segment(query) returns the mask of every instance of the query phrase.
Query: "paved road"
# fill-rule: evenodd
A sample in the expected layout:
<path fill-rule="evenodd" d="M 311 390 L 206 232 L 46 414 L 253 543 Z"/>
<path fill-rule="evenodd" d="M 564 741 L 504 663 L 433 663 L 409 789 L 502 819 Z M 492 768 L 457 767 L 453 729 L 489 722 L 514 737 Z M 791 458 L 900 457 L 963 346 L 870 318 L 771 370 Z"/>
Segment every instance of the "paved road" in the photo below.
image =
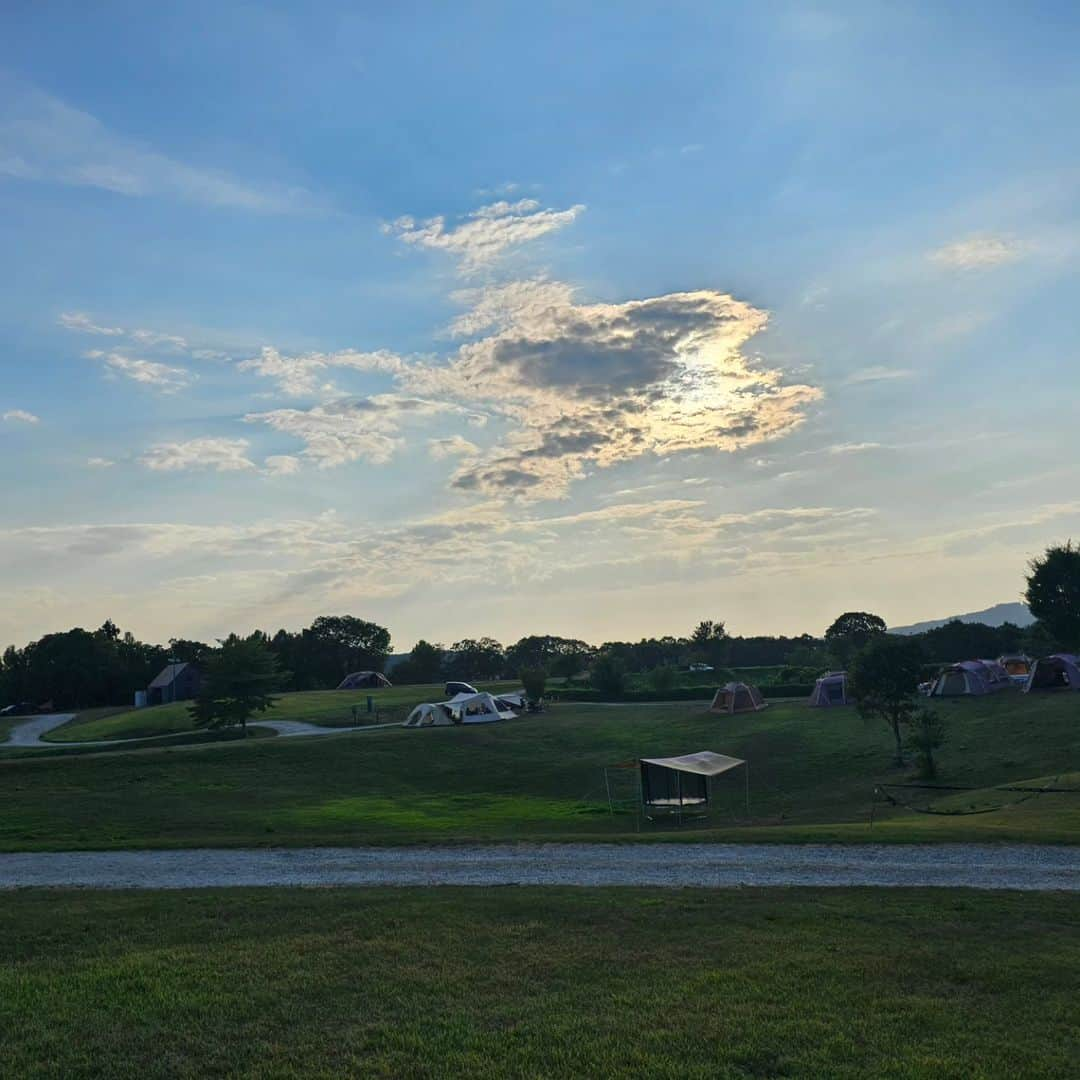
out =
<path fill-rule="evenodd" d="M 61 742 L 47 741 L 42 736 L 73 719 L 75 714 L 52 714 L 28 719 L 11 730 L 8 740 L 0 745 L 43 748 L 72 747 L 115 747 L 126 744 L 136 744 L 146 742 L 149 737 Z M 311 736 L 340 734 L 348 731 L 376 730 L 402 726 L 398 724 L 364 725 L 356 727 L 328 727 L 297 721 L 262 720 L 250 722 L 250 726 L 261 726 L 271 728 L 281 736 Z"/>
<path fill-rule="evenodd" d="M 1080 891 L 1080 848 L 1037 846 L 939 845 L 868 845 L 552 844 L 450 848 L 196 850 L 0 854 L 0 889 L 30 886 L 157 889 L 198 888 L 232 886 L 525 885 L 713 887 L 752 886 L 954 886 L 993 889 Z"/>

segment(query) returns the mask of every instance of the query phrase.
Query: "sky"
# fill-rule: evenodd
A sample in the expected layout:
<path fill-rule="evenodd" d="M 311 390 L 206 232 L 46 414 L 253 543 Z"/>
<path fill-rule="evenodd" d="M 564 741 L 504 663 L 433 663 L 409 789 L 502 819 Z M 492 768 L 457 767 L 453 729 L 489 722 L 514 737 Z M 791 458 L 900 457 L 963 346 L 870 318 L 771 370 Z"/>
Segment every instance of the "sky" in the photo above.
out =
<path fill-rule="evenodd" d="M 0 645 L 110 618 L 148 641 L 304 626 L 320 614 L 353 614 L 390 627 L 398 651 L 416 642 L 551 633 L 597 641 L 689 633 L 700 619 L 723 619 L 733 634 L 821 632 L 843 610 L 871 610 L 893 626 L 1019 599 L 1027 559 L 1080 532 L 1077 425 L 1080 234 L 1080 14 L 1073 3 L 528 3 L 50 3 L 10 0 L 0 15 Z"/>

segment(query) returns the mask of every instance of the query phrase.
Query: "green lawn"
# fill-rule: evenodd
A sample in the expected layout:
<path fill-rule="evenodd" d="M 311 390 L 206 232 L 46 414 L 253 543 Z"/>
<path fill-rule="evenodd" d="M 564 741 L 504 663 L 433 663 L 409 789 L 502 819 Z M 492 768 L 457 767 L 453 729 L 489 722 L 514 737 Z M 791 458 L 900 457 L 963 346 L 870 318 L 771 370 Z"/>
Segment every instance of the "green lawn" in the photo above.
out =
<path fill-rule="evenodd" d="M 402 721 L 417 703 L 445 700 L 444 683 L 435 685 L 413 685 L 369 691 L 330 691 L 291 693 L 281 695 L 277 706 L 259 719 L 298 720 L 326 726 L 346 727 L 354 725 L 353 708 L 357 709 L 359 723 Z M 182 702 L 136 710 L 94 710 L 78 714 L 73 721 L 46 736 L 46 741 L 65 742 L 134 738 L 171 734 L 193 730 L 188 704 Z M 508 682 L 482 684 L 480 688 L 493 691 L 517 689 L 519 684 Z M 371 697 L 376 714 L 367 714 L 367 700 Z"/>
<path fill-rule="evenodd" d="M 0 943 L 0 1075 L 24 1078 L 267 1076 L 282 1077 L 759 1077 L 768 1076 L 922 1078 L 1073 1077 L 1080 1052 L 1080 1015 L 1076 1008 L 1080 962 L 1080 909 L 1071 895 L 919 890 L 815 890 L 445 889 L 247 890 L 158 893 L 16 892 L 0 898 L 5 928 Z"/>
<path fill-rule="evenodd" d="M 217 745 L 27 759 L 12 750 L 0 765 L 0 850 L 264 844 L 370 844 L 576 838 L 892 840 L 965 839 L 1080 841 L 1080 795 L 1046 795 L 985 815 L 934 818 L 881 807 L 872 832 L 867 825 L 875 784 L 906 779 L 890 767 L 890 737 L 883 724 L 866 724 L 850 709 L 815 710 L 790 702 L 753 715 L 714 716 L 693 705 L 562 706 L 501 724 L 417 730 L 392 729 L 308 739 L 269 739 Z M 1073 695 L 1003 696 L 945 707 L 950 739 L 941 753 L 941 782 L 984 787 L 1078 770 L 1080 732 Z M 740 776 L 718 786 L 711 828 L 642 827 L 633 813 L 609 814 L 602 767 L 644 756 L 674 755 L 702 749 L 732 754 L 750 761 L 752 815 L 745 817 Z M 991 793 L 962 801 L 1019 803 L 1016 793 Z M 1064 776 L 1058 785 L 1080 787 L 1077 776 Z M 909 792 L 906 797 L 925 805 L 927 795 Z"/>

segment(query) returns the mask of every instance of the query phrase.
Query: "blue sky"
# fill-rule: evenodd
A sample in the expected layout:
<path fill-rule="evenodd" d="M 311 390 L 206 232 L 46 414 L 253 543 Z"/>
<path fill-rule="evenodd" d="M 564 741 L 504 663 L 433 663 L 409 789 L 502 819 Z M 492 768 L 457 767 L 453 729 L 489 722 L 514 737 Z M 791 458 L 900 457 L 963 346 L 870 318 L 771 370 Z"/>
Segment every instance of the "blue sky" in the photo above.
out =
<path fill-rule="evenodd" d="M 1075 64 L 1080 18 L 1072 5 L 670 4 L 395 5 L 182 4 L 6 5 L 0 42 L 0 430 L 2 642 L 111 617 L 149 638 L 304 625 L 319 613 L 349 611 L 390 625 L 396 643 L 547 631 L 598 640 L 687 631 L 702 617 L 724 618 L 734 633 L 820 631 L 840 610 L 872 609 L 896 624 L 1017 598 L 1027 558 L 1080 527 L 1075 433 L 1080 81 Z"/>

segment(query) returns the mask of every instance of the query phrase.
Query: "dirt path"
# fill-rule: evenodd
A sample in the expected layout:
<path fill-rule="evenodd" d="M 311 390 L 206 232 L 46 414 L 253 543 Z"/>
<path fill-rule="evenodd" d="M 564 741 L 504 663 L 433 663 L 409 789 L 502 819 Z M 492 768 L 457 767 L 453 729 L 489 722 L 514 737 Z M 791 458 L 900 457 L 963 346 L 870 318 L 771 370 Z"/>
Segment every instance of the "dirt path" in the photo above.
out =
<path fill-rule="evenodd" d="M 550 844 L 451 848 L 266 849 L 36 853 L 0 854 L 0 889 L 31 886 L 160 889 L 242 886 L 346 886 L 523 885 L 715 887 L 751 886 L 927 886 L 996 889 L 1080 891 L 1080 849 L 1064 847 L 965 845 L 770 845 L 646 844 L 642 845 Z"/>

